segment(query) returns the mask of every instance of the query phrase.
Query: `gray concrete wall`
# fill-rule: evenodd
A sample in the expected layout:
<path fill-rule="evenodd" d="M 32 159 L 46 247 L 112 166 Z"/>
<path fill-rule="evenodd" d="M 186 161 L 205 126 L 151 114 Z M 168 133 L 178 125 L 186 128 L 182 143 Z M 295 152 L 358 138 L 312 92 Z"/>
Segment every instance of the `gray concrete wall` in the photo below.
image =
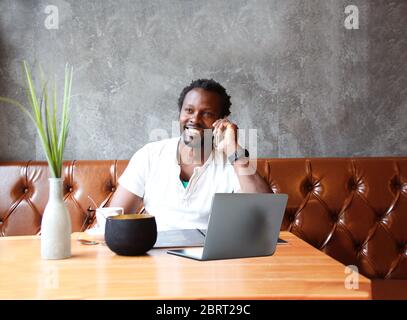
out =
<path fill-rule="evenodd" d="M 70 132 L 65 159 L 128 159 L 139 148 L 150 140 L 154 129 L 162 128 L 171 135 L 173 122 L 178 116 L 177 99 L 182 88 L 197 78 L 213 78 L 224 85 L 232 97 L 232 118 L 242 129 L 258 128 L 258 157 L 350 156 L 407 155 L 407 1 L 363 0 L 252 0 L 205 1 L 191 0 L 52 1 L 0 0 L 0 95 L 14 97 L 25 103 L 20 62 L 26 58 L 35 69 L 40 63 L 46 72 L 54 73 L 61 85 L 64 63 L 69 62 L 75 68 Z M 44 159 L 34 126 L 14 107 L 1 105 L 0 120 L 0 160 Z M 360 30 L 346 30 L 344 9 L 350 3 L 359 7 Z M 59 29 L 47 29 L 45 7 L 51 4 L 59 8 Z"/>

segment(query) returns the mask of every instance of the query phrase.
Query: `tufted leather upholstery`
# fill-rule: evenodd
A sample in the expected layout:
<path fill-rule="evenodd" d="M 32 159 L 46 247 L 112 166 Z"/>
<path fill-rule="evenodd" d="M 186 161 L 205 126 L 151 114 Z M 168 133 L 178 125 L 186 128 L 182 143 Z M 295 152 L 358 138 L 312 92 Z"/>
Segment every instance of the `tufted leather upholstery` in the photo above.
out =
<path fill-rule="evenodd" d="M 35 234 L 39 232 L 43 212 L 48 199 L 48 186 L 49 170 L 46 162 L 28 162 L 0 163 L 0 236 Z M 65 202 L 71 215 L 73 231 L 85 230 L 94 222 L 94 206 L 87 196 L 89 196 L 99 205 L 106 205 L 114 193 L 118 178 L 127 165 L 128 161 L 73 161 L 64 163 L 63 184 Z"/>
<path fill-rule="evenodd" d="M 407 157 L 398 158 L 324 158 L 302 159 L 258 159 L 258 172 L 266 178 L 274 193 L 287 193 L 289 198 L 282 229 L 290 231 L 314 246 L 346 265 L 352 264 L 358 266 L 360 272 L 370 278 L 393 279 L 407 279 Z M 35 234 L 40 230 L 41 217 L 48 198 L 48 168 L 45 162 L 30 162 L 0 163 L 0 232 L 1 236 Z M 116 188 L 118 179 L 129 161 L 116 161 L 73 161 L 64 163 L 64 198 L 71 215 L 73 231 L 84 230 L 94 222 L 94 206 L 87 196 L 92 197 L 98 205 L 107 205 Z"/>

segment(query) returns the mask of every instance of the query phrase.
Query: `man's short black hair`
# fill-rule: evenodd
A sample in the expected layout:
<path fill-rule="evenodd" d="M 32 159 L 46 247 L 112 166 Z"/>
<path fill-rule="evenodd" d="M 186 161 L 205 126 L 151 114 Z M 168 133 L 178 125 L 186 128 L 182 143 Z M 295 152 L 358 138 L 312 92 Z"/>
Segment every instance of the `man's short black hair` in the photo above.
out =
<path fill-rule="evenodd" d="M 230 115 L 230 107 L 232 104 L 230 100 L 231 97 L 227 94 L 225 88 L 219 83 L 212 79 L 198 79 L 191 82 L 191 84 L 183 89 L 178 100 L 179 111 L 181 111 L 185 96 L 190 90 L 198 88 L 217 93 L 221 97 L 222 105 L 221 116 L 222 118 L 226 116 Z"/>

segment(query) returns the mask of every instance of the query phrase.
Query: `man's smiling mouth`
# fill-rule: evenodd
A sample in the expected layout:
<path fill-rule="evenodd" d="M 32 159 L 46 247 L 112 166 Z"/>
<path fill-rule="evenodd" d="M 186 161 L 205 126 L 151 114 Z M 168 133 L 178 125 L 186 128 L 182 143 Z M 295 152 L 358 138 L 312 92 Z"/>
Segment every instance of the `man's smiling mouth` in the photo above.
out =
<path fill-rule="evenodd" d="M 201 134 L 202 131 L 203 133 L 203 129 L 199 127 L 195 126 L 184 126 L 184 128 L 185 132 L 189 135 L 197 135 Z"/>

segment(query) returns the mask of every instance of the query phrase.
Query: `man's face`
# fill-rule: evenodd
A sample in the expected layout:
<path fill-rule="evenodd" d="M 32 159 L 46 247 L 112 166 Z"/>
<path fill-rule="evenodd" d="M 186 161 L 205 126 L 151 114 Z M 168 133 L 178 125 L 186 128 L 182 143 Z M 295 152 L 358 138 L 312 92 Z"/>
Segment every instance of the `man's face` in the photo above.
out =
<path fill-rule="evenodd" d="M 221 97 L 215 92 L 208 91 L 200 88 L 196 88 L 188 92 L 184 99 L 179 118 L 180 124 L 181 138 L 185 145 L 194 148 L 200 148 L 204 142 L 203 136 L 205 132 L 205 139 L 210 139 L 212 144 L 212 133 L 213 129 L 212 125 L 216 120 L 220 118 L 221 112 Z"/>

